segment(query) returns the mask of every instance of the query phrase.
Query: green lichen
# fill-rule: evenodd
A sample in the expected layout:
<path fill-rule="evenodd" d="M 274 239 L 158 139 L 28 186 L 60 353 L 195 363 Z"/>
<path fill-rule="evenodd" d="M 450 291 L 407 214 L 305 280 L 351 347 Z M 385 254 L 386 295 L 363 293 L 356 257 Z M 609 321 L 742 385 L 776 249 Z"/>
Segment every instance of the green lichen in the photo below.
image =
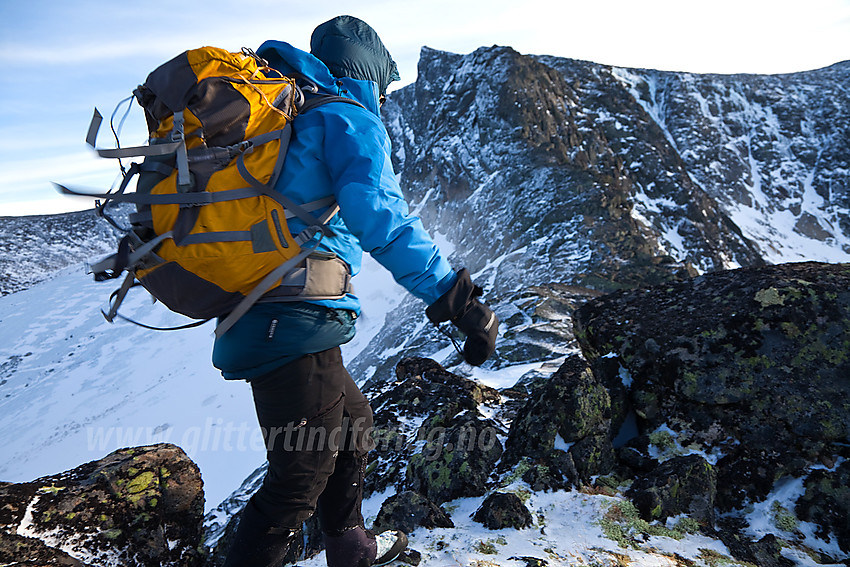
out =
<path fill-rule="evenodd" d="M 512 471 L 502 478 L 501 485 L 503 488 L 521 479 L 532 467 L 528 458 L 524 456 L 517 464 Z"/>
<path fill-rule="evenodd" d="M 102 532 L 103 536 L 111 540 L 117 539 L 122 533 L 122 529 L 114 528 Z"/>
<path fill-rule="evenodd" d="M 510 491 L 518 497 L 524 504 L 528 502 L 533 494 L 532 492 L 523 488 L 521 488 L 516 490 Z"/>
<path fill-rule="evenodd" d="M 714 341 L 726 338 L 728 334 L 726 329 L 722 328 L 716 329 L 712 329 L 703 331 L 699 335 L 701 338 Z"/>
<path fill-rule="evenodd" d="M 797 530 L 799 526 L 799 521 L 796 516 L 779 502 L 775 500 L 771 507 L 771 514 L 774 525 L 781 530 L 788 532 L 793 532 Z"/>
<path fill-rule="evenodd" d="M 673 437 L 667 430 L 658 430 L 649 434 L 649 438 L 650 444 L 656 446 L 659 450 L 664 451 L 674 448 L 675 442 Z"/>
<path fill-rule="evenodd" d="M 692 394 L 698 391 L 699 387 L 699 378 L 696 372 L 685 370 L 682 374 L 681 380 L 679 381 L 682 391 L 685 395 Z"/>
<path fill-rule="evenodd" d="M 794 323 L 790 322 L 780 322 L 780 328 L 787 338 L 792 339 L 792 340 L 797 338 L 801 335 L 801 331 Z"/>
<path fill-rule="evenodd" d="M 474 550 L 480 553 L 494 555 L 498 553 L 498 550 L 494 544 L 493 540 L 488 540 L 484 541 L 478 541 L 474 547 Z"/>
<path fill-rule="evenodd" d="M 776 305 L 785 305 L 785 297 L 774 287 L 770 287 L 759 291 L 755 294 L 755 300 L 764 308 Z"/>
<path fill-rule="evenodd" d="M 127 485 L 126 489 L 129 494 L 137 494 L 148 489 L 155 480 L 156 477 L 152 471 L 146 471 L 133 477 Z"/>
<path fill-rule="evenodd" d="M 158 479 L 153 471 L 146 471 L 137 475 L 128 481 L 125 490 L 128 495 L 128 499 L 132 504 L 136 504 L 149 493 L 155 487 L 151 486 L 158 483 Z"/>
<path fill-rule="evenodd" d="M 673 532 L 677 532 L 683 536 L 689 534 L 698 534 L 702 527 L 699 521 L 693 519 L 688 517 L 681 517 L 676 523 L 673 528 Z"/>
<path fill-rule="evenodd" d="M 618 501 L 611 504 L 601 519 L 597 522 L 605 536 L 618 544 L 621 548 L 640 548 L 640 542 L 649 536 L 669 537 L 677 540 L 684 538 L 685 532 L 681 530 L 673 529 L 654 523 L 650 523 L 642 519 L 636 507 L 629 501 Z"/>
<path fill-rule="evenodd" d="M 378 461 L 376 460 L 375 460 L 366 467 L 364 475 L 368 475 L 372 473 L 376 469 L 378 465 Z"/>
<path fill-rule="evenodd" d="M 824 342 L 823 329 L 816 325 L 811 325 L 804 333 L 798 341 L 801 345 L 791 363 L 794 367 L 806 366 L 816 362 L 820 363 L 824 362 L 834 366 L 846 363 L 850 358 L 850 354 L 844 344 L 837 348 L 832 348 Z"/>

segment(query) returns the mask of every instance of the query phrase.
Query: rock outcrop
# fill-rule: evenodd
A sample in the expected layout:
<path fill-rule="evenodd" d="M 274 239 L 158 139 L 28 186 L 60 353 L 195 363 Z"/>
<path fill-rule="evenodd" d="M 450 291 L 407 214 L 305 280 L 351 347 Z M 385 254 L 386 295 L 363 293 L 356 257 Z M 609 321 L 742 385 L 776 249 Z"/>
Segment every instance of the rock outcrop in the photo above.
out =
<path fill-rule="evenodd" d="M 203 557 L 199 550 L 204 503 L 203 486 L 198 468 L 181 449 L 173 445 L 164 444 L 118 450 L 101 459 L 60 474 L 40 478 L 31 482 L 0 485 L 0 564 L 89 566 L 114 565 L 141 567 L 195 567 L 203 564 Z"/>
<path fill-rule="evenodd" d="M 796 507 L 803 518 L 815 518 L 835 535 L 843 550 L 850 546 L 846 527 L 831 510 L 847 510 L 847 496 L 838 488 L 845 471 L 833 468 L 850 456 L 850 264 L 798 263 L 706 274 L 688 281 L 635 291 L 616 292 L 586 304 L 575 313 L 576 332 L 595 379 L 606 387 L 613 401 L 610 436 L 630 430 L 618 452 L 621 475 L 638 477 L 630 492 L 648 518 L 695 512 L 700 521 L 711 524 L 712 498 L 718 510 L 726 514 L 767 498 L 778 479 L 807 477 L 807 491 Z M 687 503 L 681 501 L 686 483 L 695 489 L 685 491 Z M 689 482 L 671 484 L 682 477 Z M 677 489 L 677 503 L 670 498 Z"/>

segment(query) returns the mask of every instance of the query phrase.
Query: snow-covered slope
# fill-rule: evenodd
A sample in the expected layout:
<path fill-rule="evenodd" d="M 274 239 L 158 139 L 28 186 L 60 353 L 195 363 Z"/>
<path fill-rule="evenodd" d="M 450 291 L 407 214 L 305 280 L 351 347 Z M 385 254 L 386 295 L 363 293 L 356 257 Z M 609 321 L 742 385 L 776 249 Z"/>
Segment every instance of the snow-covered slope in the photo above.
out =
<path fill-rule="evenodd" d="M 266 459 L 248 384 L 242 381 L 225 382 L 211 364 L 212 322 L 194 329 L 165 332 L 150 331 L 120 320 L 111 325 L 100 315 L 116 282 L 95 283 L 80 264 L 64 269 L 31 288 L 0 298 L 0 429 L 4 432 L 0 449 L 0 480 L 19 482 L 54 473 L 100 457 L 117 448 L 161 442 L 178 443 L 202 469 L 208 509 L 217 505 Z M 398 300 L 380 292 L 396 284 L 372 262 L 366 262 L 362 281 L 374 281 L 364 299 L 364 313 L 357 338 L 343 348 L 346 358 L 353 358 L 384 322 L 384 309 Z M 138 321 L 159 326 L 183 325 L 187 320 L 154 303 L 143 289 L 130 293 L 120 312 Z"/>
<path fill-rule="evenodd" d="M 226 383 L 209 364 L 212 326 L 176 332 L 156 333 L 122 322 L 110 325 L 99 313 L 114 284 L 96 284 L 80 267 L 63 269 L 55 278 L 1 299 L 0 306 L 0 412 L 4 441 L 0 447 L 0 478 L 7 481 L 22 481 L 71 468 L 122 447 L 168 441 L 181 445 L 204 471 L 208 503 L 216 503 L 264 460 L 261 438 L 257 449 L 252 401 L 246 383 Z M 181 321 L 140 293 L 128 298 L 125 314 L 153 324 L 171 324 Z"/>

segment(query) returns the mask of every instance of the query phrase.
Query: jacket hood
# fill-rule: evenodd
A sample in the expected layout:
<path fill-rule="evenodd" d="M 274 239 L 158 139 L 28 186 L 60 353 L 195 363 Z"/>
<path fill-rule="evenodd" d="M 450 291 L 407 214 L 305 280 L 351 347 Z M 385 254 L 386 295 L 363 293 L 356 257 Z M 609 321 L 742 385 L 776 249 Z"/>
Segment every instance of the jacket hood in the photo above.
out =
<path fill-rule="evenodd" d="M 271 67 L 288 76 L 298 76 L 316 84 L 322 93 L 346 96 L 359 102 L 376 115 L 380 116 L 379 88 L 376 82 L 371 80 L 362 80 L 349 77 L 335 78 L 326 64 L 313 55 L 297 48 L 286 42 L 274 40 L 264 42 L 256 51 L 257 55 L 267 60 Z"/>
<path fill-rule="evenodd" d="M 375 82 L 378 86 L 380 94 L 386 94 L 386 90 L 391 81 L 400 80 L 396 64 L 376 32 L 369 25 L 355 17 L 342 15 L 332 19 L 318 26 L 313 32 L 310 45 L 312 54 L 325 63 L 333 75 L 338 78 L 347 77 Z"/>

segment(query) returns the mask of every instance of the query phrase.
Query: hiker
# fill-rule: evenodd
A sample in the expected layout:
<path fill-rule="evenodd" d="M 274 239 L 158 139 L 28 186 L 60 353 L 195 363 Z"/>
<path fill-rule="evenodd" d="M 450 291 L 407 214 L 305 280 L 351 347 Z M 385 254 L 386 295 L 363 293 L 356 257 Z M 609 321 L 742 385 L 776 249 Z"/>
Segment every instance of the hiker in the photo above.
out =
<path fill-rule="evenodd" d="M 227 567 L 279 566 L 298 529 L 314 512 L 319 515 L 329 567 L 381 565 L 397 557 L 408 541 L 402 532 L 390 531 L 375 536 L 367 531 L 360 511 L 367 451 L 371 443 L 372 409 L 343 365 L 339 346 L 353 338 L 360 307 L 357 297 L 350 292 L 340 299 L 257 303 L 216 340 L 212 360 L 225 378 L 249 381 L 267 449 L 268 471 L 262 485 L 245 507 L 225 563 Z M 454 271 L 417 218 L 410 215 L 391 165 L 389 137 L 379 115 L 388 85 L 399 78 L 396 65 L 373 28 L 352 16 L 339 16 L 317 27 L 312 34 L 310 54 L 281 41 L 266 41 L 256 52 L 276 70 L 316 85 L 320 93 L 347 96 L 363 106 L 334 102 L 314 108 L 293 120 L 293 135 L 277 190 L 300 204 L 334 196 L 340 207 L 319 247 L 322 252 L 338 255 L 356 275 L 364 249 L 393 274 L 396 281 L 427 304 L 426 314 L 433 323 L 450 321 L 467 336 L 462 355 L 471 364 L 480 365 L 493 353 L 498 323 L 492 311 L 478 300 L 482 289 L 473 285 L 467 270 Z M 296 217 L 288 220 L 294 233 L 306 226 Z"/>

